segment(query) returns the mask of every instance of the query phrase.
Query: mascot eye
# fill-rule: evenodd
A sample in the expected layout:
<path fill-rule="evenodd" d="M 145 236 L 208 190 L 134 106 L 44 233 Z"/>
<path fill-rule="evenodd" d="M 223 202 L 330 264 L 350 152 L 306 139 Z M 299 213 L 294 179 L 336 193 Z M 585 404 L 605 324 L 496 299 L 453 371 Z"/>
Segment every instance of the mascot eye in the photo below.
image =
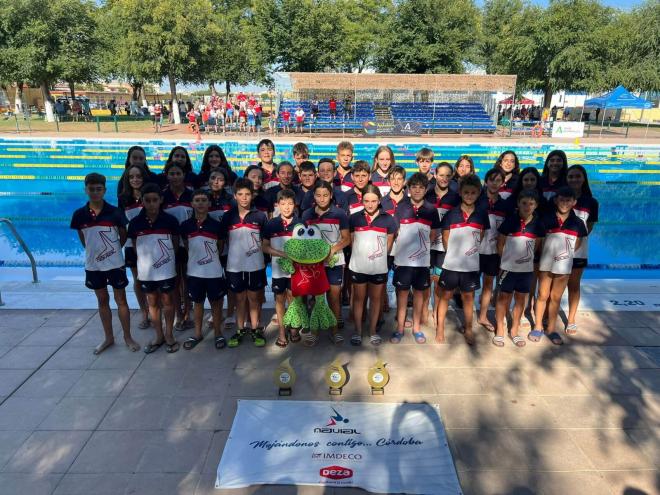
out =
<path fill-rule="evenodd" d="M 298 228 L 297 235 L 299 236 L 303 236 L 305 234 L 305 230 L 304 228 L 300 228 L 299 230 Z"/>
<path fill-rule="evenodd" d="M 316 233 L 315 229 L 311 228 L 310 227 L 307 231 L 307 233 L 310 237 L 314 237 Z"/>

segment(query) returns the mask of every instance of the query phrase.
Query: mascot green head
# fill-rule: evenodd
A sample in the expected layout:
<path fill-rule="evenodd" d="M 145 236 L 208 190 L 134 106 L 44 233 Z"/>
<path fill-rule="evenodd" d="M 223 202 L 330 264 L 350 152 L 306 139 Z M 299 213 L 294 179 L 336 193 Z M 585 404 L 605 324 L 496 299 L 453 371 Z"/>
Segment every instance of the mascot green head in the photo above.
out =
<path fill-rule="evenodd" d="M 323 238 L 320 230 L 318 226 L 314 225 L 307 226 L 303 224 L 296 224 L 293 229 L 292 238 L 285 242 L 284 247 L 284 251 L 289 259 L 302 264 L 311 264 L 318 263 L 327 258 L 330 252 L 330 246 Z"/>

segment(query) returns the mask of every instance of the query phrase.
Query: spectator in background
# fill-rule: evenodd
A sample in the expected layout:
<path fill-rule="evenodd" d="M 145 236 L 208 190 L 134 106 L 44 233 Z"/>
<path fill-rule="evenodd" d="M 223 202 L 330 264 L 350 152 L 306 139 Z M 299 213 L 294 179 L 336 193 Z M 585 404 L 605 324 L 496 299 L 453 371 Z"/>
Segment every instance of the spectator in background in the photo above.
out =
<path fill-rule="evenodd" d="M 77 122 L 82 111 L 82 107 L 80 103 L 77 99 L 74 99 L 72 104 L 71 111 L 73 119 L 73 121 Z"/>
<path fill-rule="evenodd" d="M 256 101 L 255 106 L 254 104 L 255 117 L 255 121 L 256 131 L 259 132 L 261 131 L 262 121 L 263 109 L 259 101 Z"/>
<path fill-rule="evenodd" d="M 335 98 L 331 97 L 329 101 L 329 108 L 330 118 L 332 121 L 336 120 L 337 110 L 337 103 Z"/>
<path fill-rule="evenodd" d="M 301 106 L 298 106 L 298 107 L 295 113 L 296 125 L 296 132 L 304 133 L 303 132 L 303 128 L 305 117 L 305 113 Z"/>
<path fill-rule="evenodd" d="M 289 134 L 290 130 L 290 119 L 291 115 L 288 109 L 284 109 L 282 113 L 282 117 L 284 128 L 284 132 Z"/>
<path fill-rule="evenodd" d="M 115 100 L 113 99 L 111 99 L 108 105 L 108 108 L 110 112 L 111 116 L 115 116 L 117 112 L 117 105 Z"/>
<path fill-rule="evenodd" d="M 318 116 L 319 112 L 319 102 L 316 96 L 315 96 L 311 103 L 311 114 L 312 122 L 315 122 Z"/>
<path fill-rule="evenodd" d="M 344 100 L 344 119 L 350 119 L 352 115 L 352 101 L 350 95 L 348 95 Z"/>

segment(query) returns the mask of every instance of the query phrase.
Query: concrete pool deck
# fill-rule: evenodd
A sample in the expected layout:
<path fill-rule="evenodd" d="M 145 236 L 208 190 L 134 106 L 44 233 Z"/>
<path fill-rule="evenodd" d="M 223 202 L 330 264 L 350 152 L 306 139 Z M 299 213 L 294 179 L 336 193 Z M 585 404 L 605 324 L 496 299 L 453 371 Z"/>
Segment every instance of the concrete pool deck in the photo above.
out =
<path fill-rule="evenodd" d="M 150 355 L 129 352 L 121 343 L 119 324 L 115 321 L 118 345 L 97 357 L 91 352 L 102 336 L 98 312 L 91 310 L 0 310 L 0 484 L 2 495 L 79 494 L 358 494 L 363 490 L 304 486 L 271 486 L 234 490 L 214 490 L 215 473 L 239 398 L 277 399 L 271 372 L 288 355 L 300 377 L 291 400 L 331 400 L 323 383 L 323 369 L 338 355 L 347 364 L 352 377 L 341 399 L 348 401 L 424 401 L 436 405 L 444 422 L 462 487 L 465 494 L 658 494 L 660 447 L 660 312 L 580 312 L 580 333 L 558 348 L 547 340 L 518 349 L 509 340 L 501 350 L 491 345 L 486 331 L 478 329 L 478 346 L 470 350 L 456 331 L 457 316 L 450 310 L 446 344 L 416 345 L 408 333 L 399 346 L 385 343 L 379 347 L 332 346 L 325 338 L 314 350 L 296 344 L 282 350 L 273 344 L 275 327 L 268 327 L 269 345 L 260 350 L 247 343 L 237 349 L 216 351 L 208 338 L 195 349 L 168 355 L 162 350 Z M 392 378 L 383 397 L 369 395 L 365 372 L 379 356 L 387 363 Z M 151 330 L 134 330 L 134 336 L 143 344 L 153 336 Z M 181 341 L 190 331 L 177 335 Z"/>

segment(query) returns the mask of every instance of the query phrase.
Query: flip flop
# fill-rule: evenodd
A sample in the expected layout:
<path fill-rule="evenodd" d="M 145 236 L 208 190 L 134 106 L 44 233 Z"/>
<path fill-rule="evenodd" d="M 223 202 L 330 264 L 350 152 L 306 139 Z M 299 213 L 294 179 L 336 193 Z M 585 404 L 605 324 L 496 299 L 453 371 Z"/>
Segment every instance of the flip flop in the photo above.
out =
<path fill-rule="evenodd" d="M 266 341 L 263 332 L 263 328 L 259 327 L 256 328 L 256 329 L 250 332 L 250 335 L 253 341 L 253 344 L 257 347 L 263 347 L 266 345 Z"/>
<path fill-rule="evenodd" d="M 370 343 L 375 346 L 377 346 L 381 344 L 382 343 L 382 339 L 380 335 L 376 334 L 371 336 L 370 337 Z"/>
<path fill-rule="evenodd" d="M 176 353 L 180 348 L 180 346 L 178 342 L 176 340 L 174 343 L 170 344 L 166 344 L 166 352 L 172 354 L 172 353 Z"/>
<path fill-rule="evenodd" d="M 215 339 L 214 344 L 216 349 L 222 349 L 226 347 L 227 343 L 227 342 L 224 336 L 217 336 L 219 337 L 215 337 Z"/>
<path fill-rule="evenodd" d="M 416 343 L 418 344 L 422 344 L 426 343 L 426 338 L 423 332 L 419 331 L 418 332 L 414 332 L 413 335 Z"/>
<path fill-rule="evenodd" d="M 539 342 L 544 335 L 544 334 L 543 330 L 538 329 L 534 329 L 529 332 L 527 337 L 529 341 L 535 342 Z"/>
<path fill-rule="evenodd" d="M 183 347 L 186 350 L 191 350 L 195 348 L 203 339 L 203 337 L 198 338 L 193 336 L 191 336 L 184 342 Z"/>
<path fill-rule="evenodd" d="M 296 343 L 301 341 L 300 330 L 298 329 L 290 328 L 289 331 L 289 341 L 292 343 Z"/>
<path fill-rule="evenodd" d="M 275 345 L 281 348 L 284 348 L 288 346 L 288 343 L 286 339 L 284 340 L 282 340 L 278 337 L 275 342 Z"/>
<path fill-rule="evenodd" d="M 512 342 L 518 347 L 524 347 L 526 344 L 525 340 L 521 337 L 517 335 L 511 337 Z"/>
<path fill-rule="evenodd" d="M 573 323 L 569 324 L 567 324 L 564 330 L 564 333 L 569 336 L 573 336 L 577 334 L 578 328 L 577 324 Z"/>
<path fill-rule="evenodd" d="M 404 335 L 403 331 L 399 332 L 400 331 L 397 331 L 393 332 L 390 338 L 390 343 L 396 344 L 400 343 Z"/>
<path fill-rule="evenodd" d="M 354 334 L 356 335 L 351 336 L 350 343 L 354 346 L 361 346 L 362 342 L 362 337 L 358 334 Z"/>
<path fill-rule="evenodd" d="M 163 341 L 159 343 L 150 343 L 146 345 L 143 349 L 144 353 L 146 354 L 150 354 L 154 352 L 160 348 L 164 343 L 164 341 Z"/>
<path fill-rule="evenodd" d="M 481 326 L 485 328 L 488 332 L 494 333 L 495 331 L 495 327 L 489 322 L 483 323 L 485 322 L 478 322 Z"/>
<path fill-rule="evenodd" d="M 563 341 L 560 335 L 556 332 L 553 332 L 547 335 L 547 336 L 554 345 L 563 345 Z"/>
<path fill-rule="evenodd" d="M 503 336 L 499 336 L 495 335 L 497 336 L 493 336 L 491 340 L 494 346 L 495 345 L 497 347 L 504 347 L 504 340 L 505 340 Z"/>

